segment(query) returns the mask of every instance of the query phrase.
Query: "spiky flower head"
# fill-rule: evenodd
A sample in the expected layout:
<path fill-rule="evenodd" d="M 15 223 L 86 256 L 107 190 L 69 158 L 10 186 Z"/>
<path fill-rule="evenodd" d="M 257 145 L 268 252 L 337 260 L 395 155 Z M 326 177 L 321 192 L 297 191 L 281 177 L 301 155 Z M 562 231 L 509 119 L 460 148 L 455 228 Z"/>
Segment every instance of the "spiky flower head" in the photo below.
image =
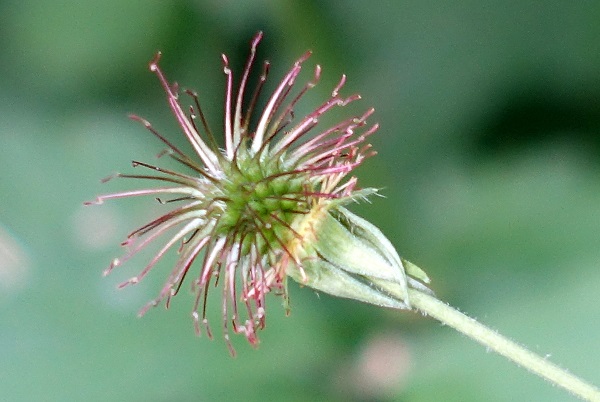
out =
<path fill-rule="evenodd" d="M 251 41 L 250 53 L 235 94 L 233 77 L 226 55 L 222 57 L 226 79 L 224 125 L 224 149 L 221 149 L 202 112 L 197 94 L 186 89 L 192 105 L 186 108 L 180 100 L 178 86 L 169 82 L 159 66 L 160 52 L 148 66 L 156 75 L 166 94 L 169 106 L 196 155 L 188 156 L 140 117 L 131 115 L 168 147 L 160 156 L 168 155 L 186 168 L 187 172 L 182 173 L 137 161 L 132 166 L 150 171 L 142 174 L 116 174 L 110 177 L 144 179 L 167 185 L 99 196 L 94 203 L 100 204 L 109 199 L 150 195 L 165 203 L 173 203 L 174 209 L 130 233 L 122 244 L 128 248 L 126 255 L 113 261 L 106 270 L 107 274 L 167 232 L 174 233 L 143 270 L 119 287 L 138 283 L 173 246 L 179 245 L 177 262 L 158 296 L 141 310 L 140 315 L 166 299 L 166 306 L 179 291 L 185 278 L 191 275 L 196 298 L 192 314 L 198 334 L 203 324 L 210 336 L 206 314 L 206 296 L 211 283 L 220 281 L 223 293 L 222 310 L 225 338 L 233 354 L 229 339 L 229 330 L 244 334 L 253 346 L 258 342 L 256 330 L 265 326 L 265 295 L 275 289 L 287 301 L 286 277 L 290 276 L 305 285 L 344 297 L 364 298 L 353 294 L 361 291 L 346 283 L 332 281 L 332 275 L 339 280 L 338 266 L 358 264 L 356 260 L 343 263 L 359 246 L 349 244 L 350 238 L 339 244 L 326 244 L 328 239 L 335 242 L 354 231 L 370 232 L 340 205 L 375 192 L 371 189 L 356 191 L 356 177 L 347 177 L 365 158 L 374 154 L 366 140 L 379 126 L 366 124 L 374 109 L 370 109 L 325 128 L 320 127 L 321 116 L 334 108 L 339 108 L 359 99 L 359 95 L 344 97 L 339 94 L 347 78 L 343 75 L 326 100 L 304 117 L 295 119 L 294 108 L 306 92 L 316 85 L 320 78 L 321 67 L 316 65 L 313 79 L 297 90 L 296 80 L 310 52 L 306 53 L 296 61 L 274 90 L 257 119 L 252 116 L 269 71 L 269 63 L 265 62 L 255 90 L 250 97 L 246 96 L 248 79 L 255 60 L 256 49 L 262 37 L 260 31 Z M 369 234 L 366 241 L 393 269 L 374 275 L 399 284 L 405 290 L 407 282 L 401 262 L 389 244 L 374 246 Z M 375 304 L 405 307 L 404 302 L 386 301 L 385 296 Z M 354 275 L 365 275 L 359 267 L 355 273 L 351 268 L 346 280 L 355 281 Z M 193 264 L 198 259 L 199 272 L 191 273 Z M 369 285 L 358 284 L 367 290 L 374 283 L 371 277 Z"/>

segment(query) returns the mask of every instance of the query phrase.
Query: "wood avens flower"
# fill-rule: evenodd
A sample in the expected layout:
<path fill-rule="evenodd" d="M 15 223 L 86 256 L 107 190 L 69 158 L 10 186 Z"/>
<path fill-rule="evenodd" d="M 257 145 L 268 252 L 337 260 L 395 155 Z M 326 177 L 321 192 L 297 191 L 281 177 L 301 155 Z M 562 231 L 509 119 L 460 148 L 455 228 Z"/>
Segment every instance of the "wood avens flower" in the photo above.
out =
<path fill-rule="evenodd" d="M 147 195 L 173 207 L 170 211 L 130 233 L 122 244 L 129 250 L 123 257 L 115 259 L 106 270 L 105 275 L 160 238 L 167 239 L 144 269 L 119 287 L 139 283 L 170 249 L 177 248 L 178 258 L 160 294 L 140 311 L 141 315 L 164 300 L 167 307 L 188 276 L 196 295 L 192 314 L 197 333 L 203 325 L 211 337 L 206 314 L 207 293 L 211 285 L 219 285 L 222 292 L 222 317 L 226 342 L 233 355 L 228 332 L 243 333 L 252 345 L 258 344 L 256 331 L 265 327 L 265 296 L 271 292 L 281 295 L 287 306 L 287 278 L 291 277 L 302 285 L 337 296 L 397 309 L 414 309 L 458 330 L 489 348 L 586 400 L 600 401 L 600 390 L 436 299 L 425 285 L 430 280 L 421 269 L 398 256 L 393 246 L 375 226 L 347 210 L 344 205 L 376 193 L 375 188 L 357 189 L 357 180 L 350 173 L 374 152 L 366 141 L 379 125 L 366 123 L 373 109 L 326 127 L 321 122 L 322 115 L 360 99 L 358 95 L 343 97 L 340 93 L 346 79 L 344 75 L 325 100 L 306 116 L 297 118 L 293 110 L 305 93 L 317 84 L 322 69 L 317 65 L 312 80 L 299 87 L 295 83 L 310 51 L 296 61 L 277 86 L 256 118 L 252 115 L 268 75 L 269 65 L 266 61 L 252 96 L 246 96 L 246 88 L 262 33 L 258 33 L 251 42 L 250 54 L 235 93 L 233 76 L 226 56 L 222 55 L 226 79 L 223 148 L 208 124 L 195 92 L 186 91 L 192 106 L 182 106 L 177 85 L 170 83 L 158 65 L 160 54 L 149 64 L 166 93 L 169 106 L 194 152 L 190 157 L 141 118 L 131 115 L 167 146 L 160 155 L 172 158 L 183 167 L 181 172 L 133 160 L 133 167 L 147 170 L 139 174 L 115 174 L 109 178 L 132 178 L 154 182 L 150 187 L 104 195 L 87 204 L 102 204 L 105 200 Z"/>
<path fill-rule="evenodd" d="M 385 237 L 374 227 L 344 209 L 342 205 L 375 193 L 374 189 L 356 190 L 356 177 L 348 177 L 352 170 L 374 153 L 366 141 L 378 128 L 377 124 L 368 124 L 367 120 L 375 111 L 371 108 L 359 115 L 349 117 L 331 126 L 321 127 L 320 116 L 335 108 L 340 108 L 360 99 L 360 95 L 342 96 L 340 92 L 346 80 L 344 75 L 329 97 L 309 114 L 301 118 L 294 117 L 294 107 L 319 80 L 321 69 L 317 64 L 312 80 L 297 89 L 296 80 L 310 52 L 298 59 L 277 86 L 252 126 L 254 109 L 268 75 L 269 63 L 265 61 L 262 74 L 252 95 L 246 97 L 246 87 L 262 32 L 252 39 L 249 57 L 235 94 L 233 77 L 226 55 L 222 56 L 226 79 L 224 137 L 224 149 L 220 149 L 216 137 L 202 112 L 197 94 L 187 90 L 192 106 L 182 106 L 177 85 L 169 82 L 159 66 L 160 53 L 150 64 L 150 70 L 156 74 L 166 94 L 169 106 L 196 154 L 189 156 L 170 142 L 142 118 L 131 115 L 168 147 L 164 153 L 184 166 L 185 174 L 134 160 L 133 167 L 149 171 L 141 174 L 116 174 L 110 177 L 143 179 L 166 185 L 99 196 L 94 203 L 99 205 L 108 199 L 148 195 L 175 206 L 171 211 L 130 233 L 123 244 L 130 250 L 125 256 L 114 260 L 106 270 L 107 274 L 164 234 L 174 233 L 143 270 L 119 287 L 138 283 L 171 248 L 178 247 L 179 257 L 159 296 L 140 311 L 140 315 L 166 298 L 167 307 L 171 298 L 178 293 L 185 278 L 191 276 L 196 299 L 192 313 L 198 333 L 202 322 L 208 330 L 206 314 L 206 295 L 212 282 L 218 280 L 222 286 L 223 298 L 222 309 L 225 337 L 229 345 L 229 328 L 245 335 L 251 344 L 257 344 L 256 330 L 265 327 L 265 295 L 273 290 L 287 299 L 286 279 L 290 276 L 302 284 L 332 294 L 390 307 L 404 308 L 408 306 L 407 287 L 409 282 L 418 286 L 418 282 L 407 278 L 403 263 Z M 380 290 L 392 285 L 399 286 L 404 296 L 403 300 L 393 299 Z M 423 280 L 427 280 L 422 271 L 410 272 Z"/>

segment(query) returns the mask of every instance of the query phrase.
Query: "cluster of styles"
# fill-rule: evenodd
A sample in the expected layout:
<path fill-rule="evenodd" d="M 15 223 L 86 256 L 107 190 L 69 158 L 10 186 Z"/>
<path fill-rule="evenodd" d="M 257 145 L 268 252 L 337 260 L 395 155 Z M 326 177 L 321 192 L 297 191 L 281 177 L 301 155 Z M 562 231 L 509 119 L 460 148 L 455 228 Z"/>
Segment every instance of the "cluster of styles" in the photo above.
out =
<path fill-rule="evenodd" d="M 142 179 L 162 185 L 105 195 L 88 204 L 100 204 L 109 199 L 139 196 L 153 196 L 163 204 L 176 205 L 170 211 L 130 233 L 123 244 L 128 250 L 125 256 L 114 260 L 106 270 L 107 274 L 163 235 L 170 233 L 169 239 L 140 273 L 119 286 L 137 284 L 159 261 L 168 250 L 178 245 L 178 259 L 158 297 L 141 310 L 140 315 L 164 300 L 167 306 L 180 289 L 186 277 L 193 276 L 191 283 L 196 296 L 192 314 L 197 332 L 203 327 L 210 337 L 206 311 L 207 290 L 218 283 L 222 290 L 222 313 L 225 339 L 233 355 L 228 332 L 243 333 L 252 345 L 259 343 L 255 332 L 265 326 L 265 295 L 272 292 L 281 295 L 287 307 L 287 278 L 291 277 L 303 285 L 338 296 L 395 308 L 409 308 L 408 297 L 401 300 L 388 294 L 406 294 L 409 286 L 426 289 L 418 280 L 428 282 L 426 275 L 416 267 L 399 258 L 394 249 L 377 228 L 345 209 L 343 205 L 375 193 L 374 189 L 356 189 L 357 179 L 348 175 L 368 157 L 375 154 L 366 140 L 379 126 L 366 124 L 374 108 L 322 129 L 320 122 L 321 115 L 360 99 L 359 95 L 341 96 L 340 92 L 346 80 L 344 75 L 326 100 L 303 118 L 295 118 L 294 108 L 306 92 L 316 85 L 322 70 L 317 64 L 312 79 L 299 89 L 294 84 L 310 51 L 298 59 L 276 87 L 257 118 L 253 115 L 269 72 L 269 63 L 265 62 L 255 90 L 248 97 L 246 88 L 255 59 L 256 49 L 262 37 L 260 31 L 251 41 L 250 53 L 236 93 L 227 57 L 222 56 L 226 80 L 223 148 L 209 127 L 196 93 L 186 90 L 191 106 L 182 106 L 177 85 L 169 82 L 159 66 L 160 52 L 150 64 L 150 70 L 156 74 L 166 94 L 169 106 L 195 154 L 190 157 L 154 129 L 148 121 L 136 116 L 130 118 L 140 122 L 167 147 L 159 156 L 168 156 L 186 168 L 184 173 L 133 160 L 133 167 L 149 170 L 141 174 L 116 174 L 110 177 Z M 195 260 L 200 272 L 192 273 Z"/>

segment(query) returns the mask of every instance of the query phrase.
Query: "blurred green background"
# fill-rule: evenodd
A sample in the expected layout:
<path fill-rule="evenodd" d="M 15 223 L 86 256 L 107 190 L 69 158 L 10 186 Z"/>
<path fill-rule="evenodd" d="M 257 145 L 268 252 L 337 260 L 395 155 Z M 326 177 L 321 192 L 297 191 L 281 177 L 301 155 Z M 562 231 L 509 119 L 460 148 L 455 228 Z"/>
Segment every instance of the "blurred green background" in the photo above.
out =
<path fill-rule="evenodd" d="M 600 270 L 600 2 L 462 1 L 450 5 L 437 2 L 291 1 L 4 1 L 0 10 L 0 400 L 172 401 L 267 400 L 294 401 L 461 401 L 570 400 L 570 396 L 432 320 L 410 312 L 387 311 L 291 286 L 292 316 L 285 317 L 278 298 L 272 297 L 259 350 L 252 350 L 241 336 L 234 340 L 239 357 L 231 359 L 221 338 L 217 299 L 213 299 L 215 341 L 194 337 L 190 315 L 193 296 L 182 291 L 168 313 L 161 307 L 137 320 L 136 311 L 157 293 L 170 267 L 166 260 L 139 285 L 117 292 L 115 285 L 142 269 L 144 258 L 135 259 L 104 279 L 100 274 L 112 258 L 121 254 L 119 243 L 129 231 L 153 217 L 154 200 L 127 200 L 84 209 L 82 202 L 137 183 L 98 182 L 114 171 L 128 171 L 132 158 L 151 162 L 163 145 L 125 115 L 132 112 L 148 118 L 163 134 L 183 145 L 183 139 L 169 112 L 158 82 L 146 67 L 156 50 L 163 50 L 162 68 L 184 87 L 197 89 L 214 127 L 220 127 L 224 81 L 219 53 L 227 53 L 238 76 L 252 36 L 258 29 L 265 32 L 258 59 L 268 58 L 273 64 L 270 85 L 307 49 L 315 51 L 307 66 L 320 62 L 324 69 L 322 81 L 304 104 L 326 96 L 343 72 L 349 76 L 345 94 L 361 91 L 363 108 L 373 104 L 382 129 L 371 139 L 379 154 L 358 170 L 362 186 L 381 187 L 386 197 L 352 208 L 384 230 L 402 255 L 426 269 L 438 296 L 595 384 L 600 384 Z"/>

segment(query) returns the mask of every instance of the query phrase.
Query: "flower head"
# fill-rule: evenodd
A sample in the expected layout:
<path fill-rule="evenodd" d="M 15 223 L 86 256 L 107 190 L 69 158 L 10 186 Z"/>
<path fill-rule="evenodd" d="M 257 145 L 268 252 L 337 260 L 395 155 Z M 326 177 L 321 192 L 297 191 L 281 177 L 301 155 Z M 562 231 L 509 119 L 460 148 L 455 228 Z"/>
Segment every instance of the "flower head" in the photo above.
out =
<path fill-rule="evenodd" d="M 365 140 L 379 128 L 366 122 L 375 110 L 371 109 L 326 128 L 320 128 L 320 117 L 327 112 L 360 99 L 359 95 L 344 97 L 339 93 L 347 79 L 344 75 L 326 100 L 303 118 L 295 118 L 294 109 L 305 93 L 318 83 L 321 72 L 320 66 L 316 65 L 312 79 L 297 90 L 296 80 L 310 52 L 299 58 L 276 87 L 257 119 L 252 116 L 269 71 L 269 63 L 265 62 L 253 95 L 247 96 L 248 79 L 255 60 L 256 49 L 262 37 L 260 31 L 251 41 L 250 53 L 235 94 L 233 78 L 226 55 L 222 57 L 226 79 L 224 125 L 224 149 L 221 149 L 202 112 L 197 94 L 186 89 L 192 106 L 185 107 L 180 100 L 178 86 L 169 82 L 159 66 L 160 52 L 148 66 L 156 75 L 166 94 L 168 103 L 181 129 L 194 150 L 194 155 L 189 156 L 170 142 L 141 117 L 131 116 L 133 120 L 139 121 L 168 148 L 159 156 L 168 156 L 185 167 L 186 174 L 137 161 L 133 161 L 133 167 L 148 170 L 140 174 L 116 174 L 111 177 L 142 179 L 165 185 L 99 196 L 94 203 L 100 204 L 109 199 L 148 195 L 156 197 L 160 202 L 176 205 L 172 210 L 130 233 L 123 244 L 129 249 L 125 256 L 114 260 L 106 270 L 107 274 L 166 233 L 173 233 L 156 255 L 139 274 L 119 286 L 137 284 L 172 247 L 179 245 L 177 262 L 158 296 L 141 310 L 140 315 L 166 299 L 166 306 L 179 291 L 185 278 L 191 276 L 196 298 L 192 314 L 198 334 L 202 322 L 210 336 L 206 314 L 206 294 L 212 282 L 221 282 L 223 295 L 222 310 L 225 337 L 229 346 L 229 331 L 244 334 L 252 345 L 257 345 L 256 330 L 265 326 L 265 295 L 275 289 L 287 301 L 286 279 L 289 275 L 303 284 L 335 294 L 323 280 L 336 264 L 336 257 L 325 258 L 328 252 L 315 245 L 321 241 L 321 226 L 331 229 L 335 226 L 321 224 L 332 217 L 349 233 L 352 214 L 341 208 L 342 204 L 375 191 L 371 189 L 356 191 L 356 177 L 348 177 L 349 173 L 373 152 Z M 393 275 L 398 283 L 406 286 L 402 262 L 398 259 L 400 271 Z M 197 259 L 200 272 L 193 273 L 192 266 Z M 324 260 L 330 267 L 323 268 Z"/>

